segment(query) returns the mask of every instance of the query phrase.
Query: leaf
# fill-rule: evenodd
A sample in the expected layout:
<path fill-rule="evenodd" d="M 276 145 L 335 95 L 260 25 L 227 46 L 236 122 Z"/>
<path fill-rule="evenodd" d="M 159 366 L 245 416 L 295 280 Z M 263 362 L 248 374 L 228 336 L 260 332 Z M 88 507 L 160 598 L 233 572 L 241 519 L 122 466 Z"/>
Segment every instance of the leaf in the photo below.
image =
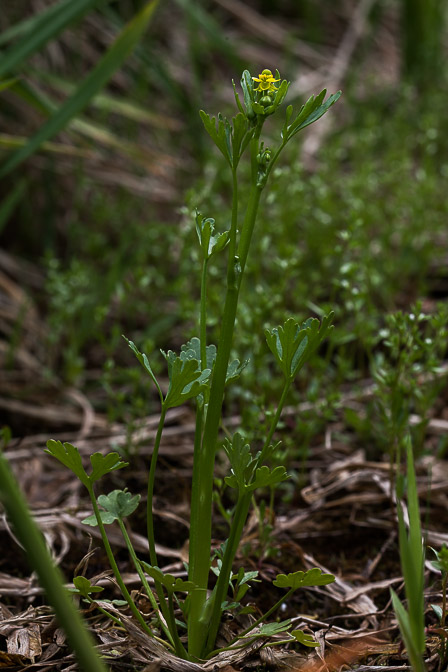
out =
<path fill-rule="evenodd" d="M 133 495 L 129 492 L 121 490 L 115 490 L 107 495 L 100 495 L 98 498 L 98 504 L 102 506 L 105 510 L 111 514 L 117 519 L 121 520 L 126 517 L 131 515 L 137 508 L 139 504 L 141 496 L 139 495 Z"/>
<path fill-rule="evenodd" d="M 241 491 L 245 491 L 252 476 L 253 470 L 252 466 L 256 459 L 251 455 L 250 444 L 246 443 L 244 437 L 237 431 L 233 436 L 230 442 L 227 438 L 224 444 L 224 449 L 230 463 L 232 475 L 224 478 L 226 484 L 230 487 L 237 488 Z"/>
<path fill-rule="evenodd" d="M 201 360 L 201 343 L 199 337 L 194 337 L 185 344 L 181 346 L 181 350 L 180 357 L 184 359 L 196 359 L 200 364 Z M 212 344 L 206 346 L 206 369 L 212 371 L 216 360 L 216 346 Z"/>
<path fill-rule="evenodd" d="M 414 649 L 421 655 L 425 648 L 424 601 L 423 589 L 424 585 L 424 568 L 425 552 L 422 540 L 419 506 L 411 440 L 409 435 L 406 439 L 407 447 L 407 492 L 409 516 L 409 534 L 407 534 L 403 513 L 401 506 L 397 506 L 399 529 L 399 541 L 400 557 L 405 585 L 405 590 L 408 603 L 408 625 L 410 629 Z"/>
<path fill-rule="evenodd" d="M 104 456 L 100 453 L 96 453 L 90 456 L 92 467 L 92 474 L 88 476 L 82 464 L 82 460 L 78 449 L 69 443 L 62 444 L 61 441 L 49 440 L 47 443 L 47 448 L 43 451 L 57 459 L 74 473 L 85 486 L 89 489 L 93 483 L 107 473 L 128 466 L 128 463 L 122 462 L 118 453 L 114 452 L 108 454 Z"/>
<path fill-rule="evenodd" d="M 114 515 L 106 511 L 100 510 L 99 512 L 101 521 L 104 525 L 108 525 L 113 523 L 117 519 Z M 88 525 L 94 527 L 98 526 L 98 522 L 95 514 L 91 514 L 91 515 L 82 520 L 82 524 Z"/>
<path fill-rule="evenodd" d="M 321 324 L 317 318 L 310 318 L 301 324 L 291 317 L 281 326 L 265 330 L 267 344 L 277 360 L 284 375 L 287 379 L 292 380 L 303 366 L 310 358 L 322 341 L 332 328 L 331 322 L 335 313 L 331 313 L 323 318 Z"/>
<path fill-rule="evenodd" d="M 283 143 L 285 143 L 298 132 L 322 117 L 328 110 L 339 98 L 342 92 L 340 91 L 332 95 L 324 102 L 326 92 L 325 88 L 321 93 L 316 96 L 312 95 L 302 107 L 294 121 L 289 126 L 286 122 L 282 130 Z"/>
<path fill-rule="evenodd" d="M 328 573 L 322 573 L 322 570 L 318 568 L 313 568 L 305 572 L 299 571 L 287 575 L 283 574 L 279 574 L 273 582 L 276 587 L 293 589 L 295 590 L 301 587 L 316 586 L 326 585 L 335 581 L 335 575 Z"/>
<path fill-rule="evenodd" d="M 291 618 L 281 622 L 275 623 L 268 623 L 261 626 L 256 634 L 258 636 L 263 636 L 270 637 L 286 631 L 288 630 L 291 624 Z"/>
<path fill-rule="evenodd" d="M 192 349 L 182 350 L 179 357 L 171 350 L 166 353 L 162 351 L 162 353 L 167 360 L 169 377 L 170 381 L 168 391 L 163 403 L 166 408 L 172 408 L 180 405 L 189 399 L 196 397 L 207 388 L 207 384 L 211 373 L 211 369 L 205 369 L 201 372 L 200 362 L 196 357 L 196 352 Z"/>
<path fill-rule="evenodd" d="M 126 467 L 129 463 L 121 461 L 121 456 L 116 452 L 111 452 L 104 456 L 99 451 L 90 456 L 90 460 L 92 465 L 92 472 L 89 478 L 90 485 L 98 480 L 104 475 L 113 471 Z"/>
<path fill-rule="evenodd" d="M 392 603 L 402 636 L 412 668 L 416 671 L 425 669 L 422 654 L 419 650 L 419 648 L 414 639 L 413 634 L 413 629 L 411 624 L 409 615 L 406 611 L 398 597 L 394 591 L 390 588 Z"/>
<path fill-rule="evenodd" d="M 236 359 L 230 362 L 229 362 L 227 370 L 226 377 L 225 385 L 229 384 L 235 380 L 240 376 L 242 372 L 247 366 L 249 362 L 248 359 L 241 363 L 238 359 Z"/>
<path fill-rule="evenodd" d="M 304 630 L 296 629 L 298 630 L 293 630 L 290 634 L 300 643 L 305 646 L 315 648 L 321 645 L 314 639 L 313 635 L 304 633 Z"/>
<path fill-rule="evenodd" d="M 430 604 L 431 607 L 435 613 L 440 623 L 442 620 L 443 614 L 443 610 L 441 606 L 440 605 Z"/>
<path fill-rule="evenodd" d="M 25 146 L 15 151 L 6 161 L 0 170 L 0 177 L 5 176 L 40 148 L 43 143 L 56 135 L 77 115 L 85 108 L 90 101 L 105 85 L 130 54 L 142 36 L 147 27 L 159 0 L 151 0 L 125 27 L 105 54 L 76 90 L 40 128 Z M 69 4 L 73 7 L 86 4 L 89 0 L 81 0 Z M 6 68 L 3 60 L 2 67 Z M 2 71 L 0 66 L 0 77 Z"/>
<path fill-rule="evenodd" d="M 247 486 L 247 491 L 253 491 L 256 489 L 266 487 L 272 487 L 289 478 L 289 477 L 284 466 L 278 466 L 271 470 L 265 465 L 256 469 L 255 476 L 252 482 Z"/>
<path fill-rule="evenodd" d="M 143 367 L 149 374 L 155 385 L 159 393 L 161 401 L 163 401 L 163 395 L 161 389 L 149 363 L 147 355 L 139 351 L 134 342 L 128 339 L 123 335 L 124 340 L 128 343 L 129 346 L 136 356 L 138 360 Z"/>
<path fill-rule="evenodd" d="M 73 583 L 75 587 L 74 589 L 68 589 L 72 592 L 75 592 L 86 598 L 92 593 L 98 593 L 103 591 L 104 589 L 103 587 L 91 584 L 89 580 L 83 576 L 77 576 L 73 578 Z"/>
<path fill-rule="evenodd" d="M 171 594 L 175 592 L 189 592 L 196 589 L 196 584 L 191 581 L 179 579 L 169 574 L 164 574 L 158 567 L 152 566 L 143 561 L 140 561 L 146 573 L 157 582 L 163 585 L 167 591 L 167 592 Z"/>
<path fill-rule="evenodd" d="M 218 125 L 216 126 L 216 117 L 210 117 L 204 110 L 200 110 L 199 114 L 204 125 L 205 129 L 210 136 L 231 167 L 232 165 L 232 157 L 229 151 L 225 130 L 225 122 L 221 114 L 218 115 Z"/>
<path fill-rule="evenodd" d="M 54 457 L 73 472 L 86 487 L 90 487 L 90 480 L 82 464 L 82 460 L 80 455 L 78 449 L 71 444 L 67 442 L 63 444 L 59 441 L 51 440 L 51 439 L 47 441 L 47 447 L 44 452 Z"/>
<path fill-rule="evenodd" d="M 248 119 L 252 120 L 255 116 L 254 105 L 255 99 L 255 95 L 253 89 L 253 80 L 248 70 L 244 70 L 242 76 L 240 83 L 243 91 L 244 102 L 246 110 L 246 115 Z"/>
<path fill-rule="evenodd" d="M 203 218 L 201 214 L 197 210 L 196 215 L 196 230 L 204 259 L 207 260 L 212 256 L 225 248 L 229 241 L 229 231 L 226 231 L 220 234 L 213 235 L 215 228 L 215 220 L 212 218 Z"/>
<path fill-rule="evenodd" d="M 11 87 L 17 83 L 18 82 L 18 78 L 11 78 L 4 80 L 0 80 L 0 92 L 1 92 Z"/>

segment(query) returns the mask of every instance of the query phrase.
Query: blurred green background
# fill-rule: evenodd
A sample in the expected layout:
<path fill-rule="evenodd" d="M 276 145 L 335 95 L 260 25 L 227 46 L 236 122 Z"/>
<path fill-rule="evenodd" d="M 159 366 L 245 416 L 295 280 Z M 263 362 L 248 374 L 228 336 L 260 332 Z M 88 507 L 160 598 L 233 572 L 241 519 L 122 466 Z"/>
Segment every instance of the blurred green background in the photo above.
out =
<path fill-rule="evenodd" d="M 315 408 L 294 421 L 294 431 L 304 449 L 327 420 L 341 415 L 358 438 L 372 437 L 383 449 L 404 419 L 418 413 L 417 438 L 423 447 L 425 424 L 441 402 L 440 376 L 422 386 L 421 381 L 441 372 L 446 354 L 447 295 L 448 129 L 446 110 L 446 5 L 440 0 L 301 0 L 204 1 L 82 0 L 18 0 L 4 3 L 0 17 L 0 296 L 2 300 L 0 331 L 0 412 L 18 435 L 44 430 L 38 418 L 21 413 L 14 401 L 40 405 L 55 403 L 63 389 L 74 387 L 86 394 L 95 411 L 130 426 L 159 407 L 122 337 L 123 332 L 150 356 L 156 372 L 164 372 L 158 348 L 177 348 L 198 331 L 199 261 L 194 224 L 194 208 L 215 219 L 218 230 L 225 230 L 229 217 L 230 177 L 203 130 L 198 112 L 235 114 L 231 79 L 238 83 L 244 68 L 256 75 L 267 66 L 292 82 L 287 101 L 297 106 L 322 89 L 343 90 L 343 98 L 323 120 L 298 137 L 276 169 L 263 204 L 243 290 L 234 353 L 251 362 L 228 401 L 228 411 L 242 413 L 248 433 L 259 425 L 260 412 L 275 401 L 278 386 L 262 332 L 291 315 L 303 319 L 334 309 L 336 327 L 331 341 L 295 387 L 293 402 L 312 401 Z M 221 301 L 219 264 L 210 271 L 210 338 L 216 342 Z M 344 401 L 348 391 L 359 389 L 374 379 L 382 393 L 362 411 Z M 265 124 L 274 142 L 283 118 Z M 410 314 L 418 316 L 418 330 L 402 326 Z M 402 333 L 403 344 L 395 345 L 390 334 Z M 436 448 L 443 454 L 446 445 L 441 439 Z M 398 403 L 395 417 L 386 410 Z"/>

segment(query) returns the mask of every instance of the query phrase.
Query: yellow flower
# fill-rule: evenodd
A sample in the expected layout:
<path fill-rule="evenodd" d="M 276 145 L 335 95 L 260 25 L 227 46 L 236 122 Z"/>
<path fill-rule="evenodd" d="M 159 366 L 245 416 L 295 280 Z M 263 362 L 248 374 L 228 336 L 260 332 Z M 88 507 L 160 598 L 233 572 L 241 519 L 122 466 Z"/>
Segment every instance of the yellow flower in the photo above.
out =
<path fill-rule="evenodd" d="M 272 72 L 268 69 L 264 69 L 257 79 L 257 77 L 251 77 L 255 82 L 259 82 L 259 84 L 255 91 L 270 92 L 278 91 L 274 84 L 276 82 L 281 80 L 273 78 Z"/>

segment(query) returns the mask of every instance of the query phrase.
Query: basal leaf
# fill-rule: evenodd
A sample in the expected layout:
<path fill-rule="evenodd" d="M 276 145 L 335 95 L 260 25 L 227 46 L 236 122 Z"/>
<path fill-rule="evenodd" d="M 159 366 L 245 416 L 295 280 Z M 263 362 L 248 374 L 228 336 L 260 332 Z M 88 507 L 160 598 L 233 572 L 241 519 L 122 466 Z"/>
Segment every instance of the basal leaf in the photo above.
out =
<path fill-rule="evenodd" d="M 311 648 L 315 648 L 321 645 L 314 639 L 313 635 L 304 633 L 304 631 L 299 629 L 295 629 L 290 633 L 297 641 L 303 645 Z"/>
<path fill-rule="evenodd" d="M 201 371 L 200 363 L 196 358 L 194 352 L 186 350 L 178 357 L 171 351 L 163 353 L 167 360 L 168 364 L 170 382 L 167 394 L 163 402 L 166 408 L 172 408 L 180 405 L 189 399 L 197 396 L 206 389 L 211 372 L 210 368 Z"/>
<path fill-rule="evenodd" d="M 333 574 L 323 573 L 321 569 L 317 568 L 313 568 L 305 572 L 299 571 L 287 575 L 283 574 L 279 574 L 273 582 L 274 585 L 280 588 L 289 588 L 297 589 L 301 587 L 316 586 L 326 585 L 335 581 L 335 577 Z"/>
<path fill-rule="evenodd" d="M 164 586 L 168 593 L 181 592 L 189 592 L 195 589 L 196 585 L 192 581 L 184 580 L 162 572 L 159 567 L 152 566 L 143 561 L 140 561 L 146 573 L 157 582 Z"/>
<path fill-rule="evenodd" d="M 104 475 L 113 471 L 126 467 L 129 463 L 121 461 L 120 455 L 116 452 L 107 453 L 105 456 L 98 452 L 90 456 L 90 460 L 92 465 L 92 471 L 89 477 L 90 484 L 92 484 L 98 480 Z"/>
<path fill-rule="evenodd" d="M 105 525 L 111 524 L 115 522 L 116 518 L 113 514 L 103 510 L 99 511 L 101 521 Z M 98 522 L 95 514 L 91 514 L 91 515 L 82 520 L 82 524 L 88 525 L 94 527 L 98 527 Z"/>
<path fill-rule="evenodd" d="M 83 576 L 77 576 L 73 578 L 73 583 L 76 589 L 71 589 L 71 592 L 77 592 L 86 599 L 91 593 L 98 593 L 103 591 L 104 589 L 103 587 L 91 584 L 89 580 Z"/>
<path fill-rule="evenodd" d="M 256 634 L 257 636 L 261 636 L 270 637 L 279 634 L 288 630 L 291 624 L 291 618 L 281 622 L 275 623 L 268 623 L 261 626 Z"/>
<path fill-rule="evenodd" d="M 137 508 L 139 504 L 141 496 L 139 495 L 133 495 L 129 492 L 121 490 L 115 490 L 107 495 L 100 495 L 98 498 L 98 502 L 103 508 L 117 519 L 121 520 L 126 517 L 131 515 Z"/>
<path fill-rule="evenodd" d="M 265 465 L 264 465 L 256 469 L 255 476 L 252 482 L 248 485 L 247 490 L 252 491 L 259 488 L 268 487 L 272 487 L 285 480 L 288 479 L 288 475 L 284 466 L 278 466 L 271 470 Z"/>
<path fill-rule="evenodd" d="M 50 440 L 46 443 L 47 447 L 44 451 L 58 460 L 72 471 L 87 488 L 90 484 L 90 480 L 82 464 L 82 460 L 80 455 L 78 449 L 71 444 L 67 442 L 63 444 L 61 441 Z"/>

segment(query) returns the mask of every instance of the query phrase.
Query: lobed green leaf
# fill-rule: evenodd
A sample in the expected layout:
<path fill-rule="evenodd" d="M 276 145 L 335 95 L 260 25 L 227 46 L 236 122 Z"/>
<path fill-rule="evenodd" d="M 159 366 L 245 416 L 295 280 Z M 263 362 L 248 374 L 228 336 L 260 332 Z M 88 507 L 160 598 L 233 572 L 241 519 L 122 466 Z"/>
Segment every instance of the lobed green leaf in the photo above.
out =
<path fill-rule="evenodd" d="M 129 346 L 136 356 L 139 362 L 142 366 L 149 374 L 155 385 L 158 391 L 161 401 L 163 401 L 163 395 L 161 389 L 149 363 L 147 355 L 139 351 L 134 342 L 128 339 L 123 335 L 124 340 L 128 343 Z"/>
<path fill-rule="evenodd" d="M 92 465 L 92 472 L 90 477 L 86 472 L 82 464 L 82 460 L 78 449 L 68 442 L 62 444 L 61 441 L 49 440 L 47 443 L 47 448 L 43 451 L 57 459 L 72 471 L 86 487 L 90 489 L 94 482 L 98 480 L 104 475 L 118 469 L 128 466 L 128 463 L 122 462 L 119 454 L 115 452 L 110 453 L 105 456 L 98 452 L 90 456 L 90 460 Z"/>
<path fill-rule="evenodd" d="M 310 318 L 301 324 L 291 317 L 281 326 L 265 330 L 267 344 L 279 364 L 284 376 L 291 381 L 309 359 L 332 328 L 331 322 L 335 313 L 331 312 L 323 318 L 321 324 L 317 318 Z"/>
<path fill-rule="evenodd" d="M 304 631 L 299 629 L 295 629 L 290 634 L 301 644 L 308 647 L 313 648 L 320 646 L 320 644 L 314 639 L 313 635 L 304 633 Z"/>
<path fill-rule="evenodd" d="M 140 562 L 147 574 L 166 589 L 169 594 L 176 592 L 189 592 L 196 589 L 196 584 L 191 581 L 179 579 L 169 574 L 164 574 L 160 568 L 150 565 L 143 561 Z"/>
<path fill-rule="evenodd" d="M 317 568 L 313 568 L 305 572 L 299 571 L 287 575 L 283 574 L 279 574 L 273 582 L 276 587 L 293 589 L 295 590 L 301 587 L 318 586 L 326 585 L 335 581 L 335 575 L 328 573 L 323 573 L 321 569 Z"/>
<path fill-rule="evenodd" d="M 115 517 L 113 518 L 122 520 L 124 518 L 131 515 L 137 508 L 139 504 L 141 496 L 139 495 L 133 495 L 127 491 L 117 489 L 106 495 L 100 495 L 97 500 L 99 505 L 103 506 L 104 510 Z"/>
<path fill-rule="evenodd" d="M 83 576 L 77 576 L 73 578 L 73 583 L 75 587 L 74 589 L 68 589 L 72 592 L 80 594 L 82 597 L 87 598 L 92 593 L 98 593 L 103 591 L 105 589 L 103 587 L 91 584 L 90 580 L 89 580 Z"/>

